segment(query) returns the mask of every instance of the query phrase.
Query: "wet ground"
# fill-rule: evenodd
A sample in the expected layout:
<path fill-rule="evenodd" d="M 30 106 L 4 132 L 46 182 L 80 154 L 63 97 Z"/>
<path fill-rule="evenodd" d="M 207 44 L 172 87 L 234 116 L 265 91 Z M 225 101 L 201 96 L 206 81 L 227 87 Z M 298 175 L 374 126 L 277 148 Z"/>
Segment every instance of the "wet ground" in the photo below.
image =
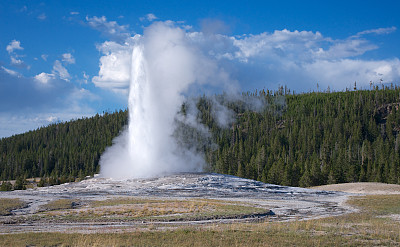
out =
<path fill-rule="evenodd" d="M 13 210 L 11 216 L 0 216 L 0 233 L 28 231 L 105 232 L 117 232 L 152 226 L 165 227 L 199 224 L 203 225 L 235 222 L 258 221 L 262 220 L 275 221 L 302 220 L 339 215 L 355 210 L 344 204 L 350 193 L 317 190 L 274 185 L 227 175 L 204 173 L 184 173 L 156 178 L 119 180 L 97 177 L 78 182 L 49 187 L 30 189 L 23 191 L 1 192 L 0 198 L 19 198 L 27 203 L 27 207 L 21 209 Z M 91 210 L 90 202 L 108 200 L 115 198 L 136 198 L 142 200 L 168 200 L 176 202 L 181 201 L 216 200 L 227 204 L 238 205 L 257 208 L 257 213 L 240 213 L 232 215 L 215 214 L 211 216 L 205 216 L 204 212 L 198 217 L 193 216 L 197 211 L 191 211 L 192 215 L 188 217 L 167 217 L 149 218 L 115 217 L 103 216 L 87 218 L 66 217 L 70 214 L 77 213 L 70 210 Z M 69 199 L 77 202 L 73 209 L 63 210 L 55 216 L 43 209 L 46 204 L 60 199 Z M 168 214 L 172 214 L 170 209 Z"/>

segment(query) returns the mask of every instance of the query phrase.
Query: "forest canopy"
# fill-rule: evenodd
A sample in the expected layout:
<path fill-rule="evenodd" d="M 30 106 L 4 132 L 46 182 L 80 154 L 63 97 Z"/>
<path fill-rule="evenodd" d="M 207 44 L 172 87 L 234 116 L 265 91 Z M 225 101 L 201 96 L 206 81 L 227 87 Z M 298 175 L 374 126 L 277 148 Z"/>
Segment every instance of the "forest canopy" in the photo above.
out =
<path fill-rule="evenodd" d="M 198 110 L 197 119 L 209 128 L 211 145 L 204 145 L 198 148 L 204 153 L 207 164 L 206 171 L 215 172 L 253 179 L 268 183 L 303 187 L 333 183 L 365 181 L 372 181 L 388 183 L 400 183 L 400 154 L 399 150 L 400 114 L 400 88 L 396 87 L 368 90 L 359 90 L 340 92 L 315 92 L 294 94 L 282 87 L 276 91 L 263 90 L 244 94 L 234 101 L 224 94 L 211 97 L 204 96 L 194 99 Z M 99 160 L 106 147 L 111 145 L 113 140 L 125 127 L 128 121 L 128 110 L 121 110 L 113 113 L 106 113 L 88 118 L 53 124 L 22 134 L 0 139 L 0 180 L 4 181 L 20 178 L 39 177 L 46 178 L 50 185 L 93 175 L 99 172 Z M 215 100 L 233 113 L 233 121 L 226 126 L 221 126 L 214 114 Z M 262 107 L 256 110 L 246 106 L 248 100 L 262 102 Z M 182 106 L 183 114 L 186 106 Z"/>

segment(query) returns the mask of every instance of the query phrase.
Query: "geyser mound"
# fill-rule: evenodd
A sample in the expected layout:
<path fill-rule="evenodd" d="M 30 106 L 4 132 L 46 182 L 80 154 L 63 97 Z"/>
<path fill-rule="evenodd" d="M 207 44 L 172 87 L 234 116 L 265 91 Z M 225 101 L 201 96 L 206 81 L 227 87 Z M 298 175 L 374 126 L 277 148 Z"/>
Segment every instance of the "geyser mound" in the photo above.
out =
<path fill-rule="evenodd" d="M 105 151 L 100 160 L 101 170 L 101 175 L 105 177 L 122 178 L 142 178 L 181 172 L 200 172 L 205 162 L 202 154 L 197 153 L 194 148 L 188 148 L 178 144 L 173 135 L 176 125 L 177 114 L 180 110 L 185 98 L 183 94 L 187 92 L 190 87 L 210 81 L 214 82 L 227 77 L 224 73 L 219 80 L 220 74 L 216 64 L 201 54 L 187 38 L 185 32 L 181 29 L 168 22 L 160 22 L 152 25 L 146 29 L 143 36 L 137 40 L 132 52 L 131 77 L 129 96 L 129 126 L 119 137 L 115 139 L 113 145 Z"/>

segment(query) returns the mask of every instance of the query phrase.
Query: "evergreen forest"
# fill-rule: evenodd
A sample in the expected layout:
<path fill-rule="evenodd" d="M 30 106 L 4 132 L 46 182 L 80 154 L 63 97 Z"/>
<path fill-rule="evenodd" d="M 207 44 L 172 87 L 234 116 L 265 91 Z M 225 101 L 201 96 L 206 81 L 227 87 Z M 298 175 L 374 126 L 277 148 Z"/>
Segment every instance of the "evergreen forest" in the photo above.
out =
<path fill-rule="evenodd" d="M 99 171 L 99 162 L 101 154 L 107 146 L 111 146 L 113 138 L 117 136 L 127 123 L 127 111 L 121 111 L 110 113 L 98 114 L 90 118 L 79 119 L 67 122 L 52 124 L 48 126 L 0 140 L 0 179 L 4 181 L 14 179 L 18 181 L 33 177 L 42 177 L 40 185 L 51 185 L 74 181 L 78 178 L 82 179 L 86 176 L 92 176 Z M 6 190 L 7 186 L 5 184 L 2 189 Z"/>
<path fill-rule="evenodd" d="M 210 129 L 209 144 L 198 147 L 204 154 L 207 165 L 204 169 L 209 172 L 215 172 L 253 179 L 268 183 L 303 187 L 334 183 L 369 181 L 389 183 L 400 183 L 400 88 L 391 86 L 381 88 L 375 87 L 370 90 L 348 90 L 341 92 L 315 92 L 295 94 L 282 87 L 275 91 L 264 90 L 253 92 L 243 93 L 241 98 L 231 100 L 225 93 L 211 97 L 202 96 L 196 99 L 197 115 L 198 120 Z M 20 181 L 32 177 L 42 177 L 40 186 L 56 184 L 92 176 L 99 171 L 99 160 L 106 147 L 111 145 L 113 139 L 127 126 L 128 112 L 122 110 L 112 113 L 106 113 L 89 118 L 58 123 L 0 140 L 0 181 L 16 179 Z M 221 127 L 216 118 L 214 109 L 216 101 L 233 113 L 234 120 L 227 126 Z M 248 106 L 247 101 L 262 102 L 262 107 L 257 109 Z M 2 189 L 10 189 L 10 185 L 4 181 Z M 181 112 L 185 115 L 185 104 Z"/>

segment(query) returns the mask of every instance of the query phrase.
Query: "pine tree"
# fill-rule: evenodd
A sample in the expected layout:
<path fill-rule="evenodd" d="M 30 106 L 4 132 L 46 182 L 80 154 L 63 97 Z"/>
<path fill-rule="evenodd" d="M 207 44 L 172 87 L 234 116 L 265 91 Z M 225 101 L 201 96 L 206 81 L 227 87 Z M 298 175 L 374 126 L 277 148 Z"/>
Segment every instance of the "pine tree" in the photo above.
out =
<path fill-rule="evenodd" d="M 13 189 L 16 190 L 25 190 L 26 188 L 26 183 L 25 179 L 21 176 L 20 176 L 16 179 Z"/>
<path fill-rule="evenodd" d="M 3 181 L 0 187 L 0 191 L 11 191 L 13 188 L 12 184 L 8 181 Z"/>

